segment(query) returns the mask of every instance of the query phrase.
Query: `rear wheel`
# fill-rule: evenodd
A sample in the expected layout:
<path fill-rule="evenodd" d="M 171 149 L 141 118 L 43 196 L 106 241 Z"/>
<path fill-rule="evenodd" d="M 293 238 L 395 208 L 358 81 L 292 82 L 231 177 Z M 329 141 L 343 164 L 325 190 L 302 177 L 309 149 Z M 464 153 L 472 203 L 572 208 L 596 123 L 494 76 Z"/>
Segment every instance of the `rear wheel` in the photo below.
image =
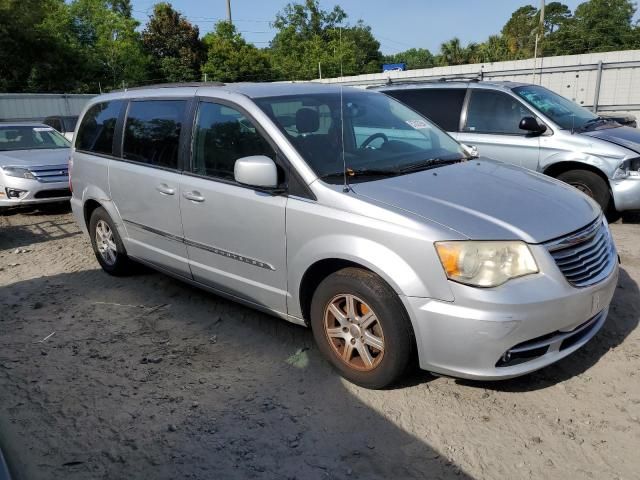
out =
<path fill-rule="evenodd" d="M 93 249 L 97 259 L 103 269 L 108 273 L 115 276 L 121 276 L 130 274 L 133 270 L 133 265 L 126 253 L 124 246 L 120 237 L 111 218 L 103 207 L 98 207 L 92 213 L 89 224 L 89 230 Z"/>
<path fill-rule="evenodd" d="M 321 352 L 340 373 L 349 381 L 368 388 L 384 388 L 396 382 L 402 377 L 410 363 L 414 348 L 414 339 L 410 322 L 396 293 L 379 277 L 371 272 L 356 268 L 346 268 L 329 276 L 321 282 L 314 294 L 311 307 L 311 323 L 315 339 Z"/>
<path fill-rule="evenodd" d="M 591 171 L 578 169 L 564 172 L 557 176 L 558 179 L 573 186 L 595 200 L 601 207 L 604 212 L 608 211 L 611 205 L 611 196 L 607 182 L 597 174 Z"/>

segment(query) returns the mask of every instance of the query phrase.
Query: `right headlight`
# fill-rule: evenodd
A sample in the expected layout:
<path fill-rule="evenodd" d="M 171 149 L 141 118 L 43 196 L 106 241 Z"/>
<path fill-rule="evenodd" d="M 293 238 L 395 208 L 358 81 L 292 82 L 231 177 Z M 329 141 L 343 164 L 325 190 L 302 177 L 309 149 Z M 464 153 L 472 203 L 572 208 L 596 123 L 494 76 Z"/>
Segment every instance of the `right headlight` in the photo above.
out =
<path fill-rule="evenodd" d="M 624 160 L 615 171 L 613 177 L 615 179 L 621 179 L 629 177 L 636 177 L 640 178 L 640 157 Z"/>
<path fill-rule="evenodd" d="M 435 246 L 441 262 L 447 276 L 451 280 L 476 287 L 493 287 L 501 285 L 511 279 L 539 272 L 538 267 L 529 248 L 526 243 L 519 241 L 447 241 L 445 242 L 436 242 Z"/>
<path fill-rule="evenodd" d="M 30 179 L 34 179 L 33 174 L 26 168 L 10 166 L 1 167 L 5 175 L 15 177 Z"/>

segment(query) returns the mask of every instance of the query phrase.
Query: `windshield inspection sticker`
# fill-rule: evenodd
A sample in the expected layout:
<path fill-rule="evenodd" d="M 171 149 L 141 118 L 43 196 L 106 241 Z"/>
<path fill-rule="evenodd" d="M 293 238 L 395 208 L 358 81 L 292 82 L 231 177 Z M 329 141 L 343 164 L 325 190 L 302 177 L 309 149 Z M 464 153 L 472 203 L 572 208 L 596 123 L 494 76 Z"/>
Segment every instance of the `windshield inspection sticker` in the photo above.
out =
<path fill-rule="evenodd" d="M 424 129 L 428 128 L 428 124 L 423 120 L 419 120 L 417 119 L 415 120 L 406 120 L 406 123 L 415 129 Z"/>

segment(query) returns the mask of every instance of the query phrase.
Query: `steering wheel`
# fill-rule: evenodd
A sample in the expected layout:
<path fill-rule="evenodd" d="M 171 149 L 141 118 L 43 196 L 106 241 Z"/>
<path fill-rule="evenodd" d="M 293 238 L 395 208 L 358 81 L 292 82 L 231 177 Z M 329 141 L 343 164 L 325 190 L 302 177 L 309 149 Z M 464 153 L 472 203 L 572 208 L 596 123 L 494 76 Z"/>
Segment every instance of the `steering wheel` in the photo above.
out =
<path fill-rule="evenodd" d="M 387 136 L 383 133 L 382 132 L 378 132 L 376 133 L 371 135 L 361 144 L 360 148 L 363 149 L 368 147 L 370 143 L 379 138 L 383 138 L 383 143 L 387 143 L 389 141 Z"/>

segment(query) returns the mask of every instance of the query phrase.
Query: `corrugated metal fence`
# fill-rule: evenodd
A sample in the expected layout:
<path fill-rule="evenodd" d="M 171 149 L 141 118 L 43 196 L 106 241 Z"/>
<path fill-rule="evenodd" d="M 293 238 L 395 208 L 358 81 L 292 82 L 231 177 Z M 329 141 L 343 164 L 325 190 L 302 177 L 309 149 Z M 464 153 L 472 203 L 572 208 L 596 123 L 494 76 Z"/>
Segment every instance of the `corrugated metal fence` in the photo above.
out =
<path fill-rule="evenodd" d="M 12 94 L 0 94 L 0 121 L 42 121 L 45 117 L 53 115 L 75 116 L 79 114 L 85 105 L 94 95 L 87 94 Z"/>
<path fill-rule="evenodd" d="M 414 82 L 434 80 L 442 78 L 471 78 L 481 76 L 487 80 L 506 80 L 540 84 L 586 107 L 598 112 L 619 112 L 632 113 L 640 118 L 640 50 L 630 50 L 587 54 L 540 58 L 534 63 L 533 59 L 514 61 L 464 65 L 404 71 L 400 71 L 318 80 L 327 83 L 362 86 L 383 84 L 388 81 L 395 82 L 409 81 Z"/>

